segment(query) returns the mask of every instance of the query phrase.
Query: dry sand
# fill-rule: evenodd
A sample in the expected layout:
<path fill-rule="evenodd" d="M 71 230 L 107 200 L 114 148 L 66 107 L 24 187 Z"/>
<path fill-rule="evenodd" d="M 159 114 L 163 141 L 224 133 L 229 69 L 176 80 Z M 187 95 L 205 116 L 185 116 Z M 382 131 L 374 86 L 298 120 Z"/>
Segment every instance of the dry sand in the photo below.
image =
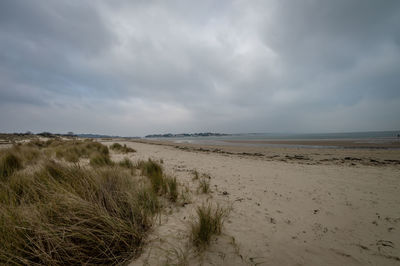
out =
<path fill-rule="evenodd" d="M 352 150 L 237 147 L 202 147 L 194 145 L 164 143 L 160 145 L 136 142 L 122 142 L 138 151 L 128 156 L 133 160 L 152 158 L 157 160 L 162 159 L 166 171 L 192 190 L 192 202 L 184 207 L 174 207 L 160 218 L 160 222 L 151 234 L 140 258 L 131 265 L 163 265 L 167 257 L 186 259 L 191 266 L 200 264 L 209 265 L 400 265 L 400 150 L 394 150 L 350 149 Z M 188 244 L 189 221 L 194 214 L 195 206 L 207 201 L 218 202 L 224 206 L 232 206 L 232 210 L 224 226 L 224 233 L 214 240 L 209 249 L 199 256 Z M 209 195 L 200 195 L 195 192 L 197 185 L 191 173 L 193 169 L 211 176 L 211 185 L 213 192 Z M 124 156 L 114 154 L 112 159 L 119 159 Z"/>

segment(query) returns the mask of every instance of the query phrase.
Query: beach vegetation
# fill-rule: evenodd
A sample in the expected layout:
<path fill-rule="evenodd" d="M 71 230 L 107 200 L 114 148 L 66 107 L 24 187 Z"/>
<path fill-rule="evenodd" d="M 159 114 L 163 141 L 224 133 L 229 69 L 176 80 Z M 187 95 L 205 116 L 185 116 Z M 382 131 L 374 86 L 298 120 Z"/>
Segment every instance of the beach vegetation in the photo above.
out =
<path fill-rule="evenodd" d="M 133 179 L 117 168 L 103 169 L 99 170 L 74 166 L 68 166 L 48 161 L 36 172 L 15 174 L 11 180 L 1 183 L 2 189 L 0 200 L 0 263 L 5 264 L 62 265 L 69 264 L 121 264 L 139 253 L 146 231 L 151 227 L 154 215 L 159 211 L 159 206 L 156 196 L 147 188 L 138 186 Z"/>
<path fill-rule="evenodd" d="M 198 180 L 200 175 L 199 174 L 199 173 L 196 169 L 192 171 L 193 176 L 192 180 Z"/>
<path fill-rule="evenodd" d="M 163 205 L 159 195 L 163 193 L 169 197 L 171 201 L 176 200 L 178 190 L 176 178 L 164 178 L 161 166 L 150 160 L 135 164 L 127 158 L 117 164 L 111 160 L 106 146 L 92 141 L 63 141 L 53 138 L 52 141 L 35 141 L 31 143 L 0 150 L 0 264 L 5 265 L 92 265 L 96 264 L 107 265 L 116 265 L 125 264 L 140 253 L 144 238 L 156 219 L 160 215 Z M 145 177 L 134 176 L 128 169 L 141 169 Z M 88 157 L 90 163 L 68 163 L 76 161 Z M 29 151 L 28 155 L 23 155 L 25 151 Z M 70 160 L 71 154 L 76 157 Z M 34 167 L 30 166 L 34 162 Z"/>
<path fill-rule="evenodd" d="M 125 168 L 132 169 L 134 168 L 134 164 L 133 163 L 129 158 L 126 157 L 118 163 L 118 165 Z"/>
<path fill-rule="evenodd" d="M 110 147 L 110 149 L 116 151 L 116 152 L 125 153 L 136 152 L 136 150 L 132 148 L 128 147 L 127 146 L 126 144 L 122 145 L 118 143 L 113 143 Z"/>
<path fill-rule="evenodd" d="M 168 189 L 168 194 L 169 198 L 172 202 L 176 202 L 178 198 L 179 193 L 178 192 L 178 185 L 177 181 L 175 177 L 169 177 L 165 178 L 165 179 Z"/>
<path fill-rule="evenodd" d="M 164 179 L 163 170 L 160 164 L 150 159 L 147 161 L 142 161 L 139 163 L 139 167 L 140 167 L 142 171 L 142 175 L 147 176 L 149 179 L 151 183 L 154 192 L 158 194 L 164 194 L 166 191 L 167 187 Z"/>
<path fill-rule="evenodd" d="M 198 191 L 199 191 L 204 194 L 207 194 L 211 192 L 210 186 L 210 182 L 209 179 L 203 177 L 199 180 L 199 184 Z"/>
<path fill-rule="evenodd" d="M 199 248 L 204 248 L 210 244 L 211 239 L 213 235 L 220 235 L 222 230 L 223 224 L 225 220 L 229 213 L 229 210 L 222 207 L 218 204 L 214 206 L 211 204 L 202 204 L 201 206 L 197 207 L 196 212 L 197 216 L 191 225 L 191 239 L 194 245 Z"/>
<path fill-rule="evenodd" d="M 192 194 L 190 189 L 188 185 L 185 185 L 181 186 L 180 200 L 180 201 L 184 207 L 186 204 L 190 204 L 192 201 Z"/>
<path fill-rule="evenodd" d="M 103 154 L 98 152 L 94 152 L 90 157 L 90 164 L 93 166 L 101 167 L 102 166 L 110 166 L 114 164 L 111 160 L 108 154 Z"/>
<path fill-rule="evenodd" d="M 12 152 L 6 152 L 1 156 L 0 161 L 0 177 L 2 178 L 6 178 L 13 174 L 18 169 L 22 168 L 22 162 L 21 158 L 14 153 Z"/>

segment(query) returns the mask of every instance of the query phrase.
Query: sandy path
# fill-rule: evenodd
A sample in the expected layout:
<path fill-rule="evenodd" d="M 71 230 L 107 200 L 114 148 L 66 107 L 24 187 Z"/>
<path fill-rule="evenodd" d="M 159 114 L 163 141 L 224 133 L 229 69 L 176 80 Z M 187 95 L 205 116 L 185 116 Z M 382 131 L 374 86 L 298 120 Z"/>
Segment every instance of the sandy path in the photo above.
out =
<path fill-rule="evenodd" d="M 374 167 L 370 166 L 322 165 L 308 165 L 292 163 L 269 161 L 249 156 L 238 156 L 214 153 L 207 153 L 179 150 L 169 146 L 165 146 L 126 142 L 128 146 L 135 148 L 138 152 L 131 156 L 132 159 L 147 158 L 163 159 L 166 170 L 177 177 L 182 183 L 192 183 L 192 177 L 188 171 L 195 169 L 202 173 L 208 173 L 212 177 L 211 184 L 214 189 L 211 200 L 223 202 L 227 200 L 233 203 L 233 209 L 228 220 L 225 224 L 225 237 L 234 237 L 236 247 L 224 240 L 212 245 L 211 249 L 218 250 L 204 259 L 204 264 L 255 264 L 263 262 L 263 265 L 400 265 L 400 166 Z M 179 237 L 177 232 L 185 232 L 185 219 L 194 210 L 189 205 L 174 212 L 155 233 L 162 233 L 168 230 L 170 237 Z M 135 264 L 139 265 L 145 261 L 141 257 Z M 223 195 L 221 191 L 227 191 L 229 195 Z M 169 234 L 164 234 L 167 239 Z"/>

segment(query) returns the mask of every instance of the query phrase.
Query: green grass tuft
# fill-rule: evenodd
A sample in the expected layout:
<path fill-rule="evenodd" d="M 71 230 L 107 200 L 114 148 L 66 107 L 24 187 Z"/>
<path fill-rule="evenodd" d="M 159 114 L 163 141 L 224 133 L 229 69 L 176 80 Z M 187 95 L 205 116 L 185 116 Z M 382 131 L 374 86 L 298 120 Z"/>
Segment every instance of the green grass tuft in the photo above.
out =
<path fill-rule="evenodd" d="M 152 185 L 153 191 L 156 193 L 162 194 L 165 193 L 166 189 L 166 185 L 164 179 L 162 166 L 156 162 L 150 159 L 146 162 L 143 161 L 139 163 L 139 166 L 142 170 L 142 174 L 148 177 L 149 178 Z"/>
<path fill-rule="evenodd" d="M 217 235 L 221 234 L 222 228 L 224 221 L 228 214 L 228 210 L 223 208 L 218 205 L 214 207 L 210 204 L 207 205 L 203 204 L 197 208 L 197 220 L 192 223 L 191 230 L 191 238 L 194 245 L 199 248 L 203 248 L 209 245 L 213 235 Z"/>

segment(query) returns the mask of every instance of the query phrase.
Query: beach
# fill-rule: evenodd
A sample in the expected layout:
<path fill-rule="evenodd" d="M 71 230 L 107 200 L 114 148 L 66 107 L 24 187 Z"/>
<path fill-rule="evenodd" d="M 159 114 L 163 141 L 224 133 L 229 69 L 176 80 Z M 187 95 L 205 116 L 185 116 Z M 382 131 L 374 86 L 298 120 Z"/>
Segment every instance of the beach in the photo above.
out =
<path fill-rule="evenodd" d="M 311 0 L 289 1 L 60 1 L 40 0 L 36 1 L 0 1 L 0 265 L 128 265 L 132 266 L 251 265 L 329 266 L 400 265 L 400 1 L 319 1 Z"/>
<path fill-rule="evenodd" d="M 166 256 L 184 257 L 192 265 L 396 265 L 400 263 L 400 160 L 400 151 L 380 149 L 319 149 L 228 146 L 202 146 L 191 144 L 178 144 L 166 141 L 128 141 L 122 142 L 138 151 L 128 157 L 134 160 L 145 159 L 162 160 L 165 172 L 177 177 L 178 181 L 192 191 L 191 202 L 183 207 L 176 208 L 161 217 L 159 223 L 151 234 L 140 258 L 134 261 L 131 265 L 162 265 Z M 189 221 L 195 212 L 195 207 L 204 202 L 215 202 L 232 209 L 225 223 L 223 232 L 200 257 L 187 246 Z M 195 192 L 197 186 L 192 174 L 195 170 L 210 177 L 212 193 L 204 196 Z M 115 160 L 122 159 L 123 155 L 113 155 Z"/>

